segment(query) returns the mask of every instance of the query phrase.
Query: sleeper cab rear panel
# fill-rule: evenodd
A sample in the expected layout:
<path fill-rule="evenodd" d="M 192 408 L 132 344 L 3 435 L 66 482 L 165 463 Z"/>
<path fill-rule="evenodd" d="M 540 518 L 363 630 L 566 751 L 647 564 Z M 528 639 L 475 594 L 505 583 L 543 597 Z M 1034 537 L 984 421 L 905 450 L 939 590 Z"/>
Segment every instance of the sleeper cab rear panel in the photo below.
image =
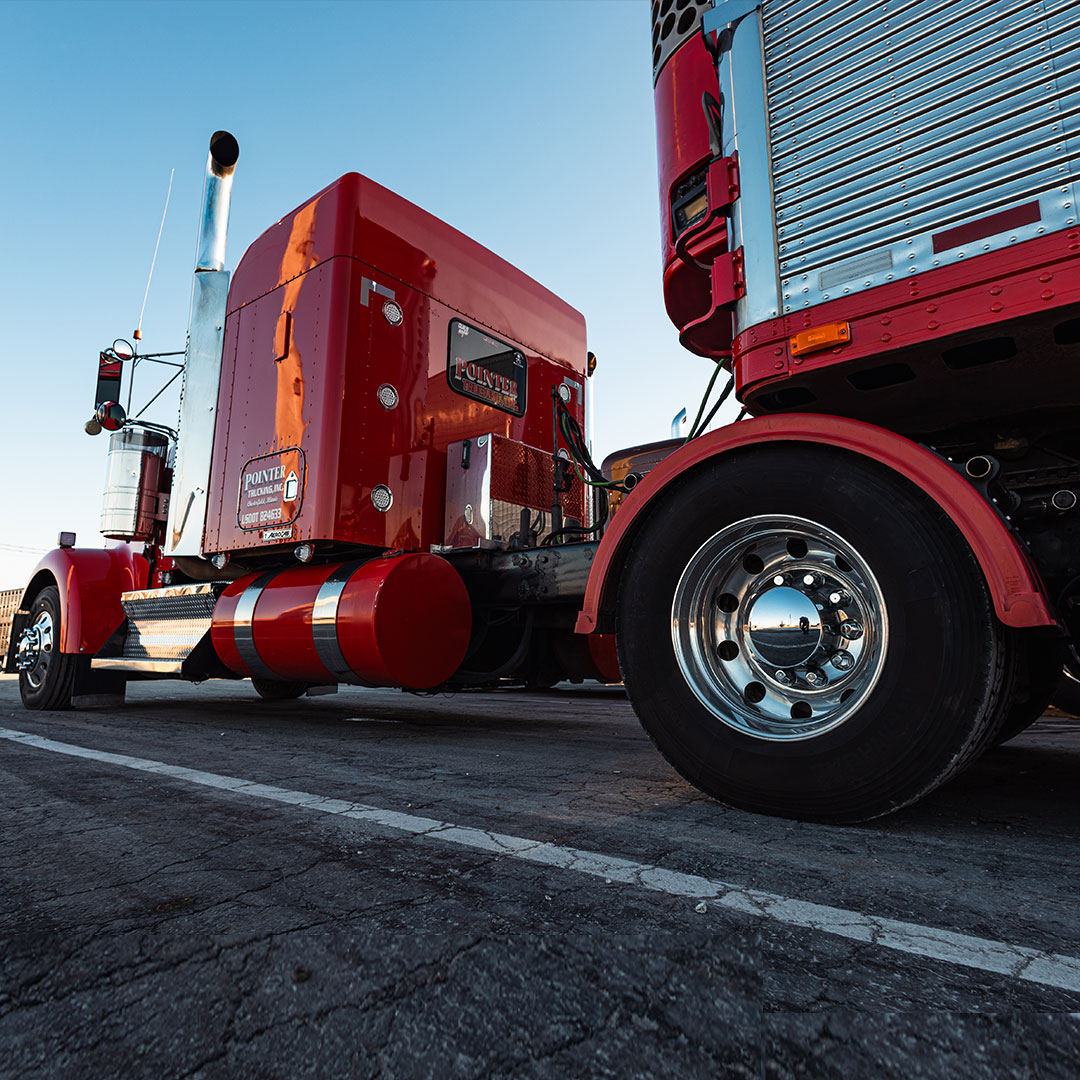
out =
<path fill-rule="evenodd" d="M 350 173 L 258 239 L 235 274 L 226 333 L 205 552 L 238 551 L 317 540 L 421 550 L 443 541 L 444 492 L 447 445 L 492 431 L 537 446 L 551 441 L 550 406 L 530 407 L 520 416 L 452 391 L 446 378 L 452 319 L 460 319 L 521 351 L 527 363 L 527 403 L 550 401 L 551 388 L 567 379 L 584 388 L 585 336 L 582 316 L 534 281 L 455 230 L 375 184 Z M 390 490 L 390 509 L 377 510 L 371 492 L 381 484 Z M 571 408 L 583 423 L 583 393 L 572 396 Z M 390 298 L 401 310 L 384 310 Z"/>

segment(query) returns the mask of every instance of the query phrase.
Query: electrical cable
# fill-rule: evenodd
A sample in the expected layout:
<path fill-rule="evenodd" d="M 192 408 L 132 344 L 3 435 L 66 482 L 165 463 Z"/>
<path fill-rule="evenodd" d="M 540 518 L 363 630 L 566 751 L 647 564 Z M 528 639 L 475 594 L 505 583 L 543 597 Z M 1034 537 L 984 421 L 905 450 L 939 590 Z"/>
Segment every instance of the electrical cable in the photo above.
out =
<path fill-rule="evenodd" d="M 690 441 L 695 435 L 706 405 L 720 371 L 721 365 L 716 363 L 699 406 L 697 413 L 693 422 L 690 427 L 688 435 L 684 440 L 684 445 Z"/>
<path fill-rule="evenodd" d="M 721 406 L 731 394 L 735 384 L 735 379 L 733 374 L 710 411 L 703 421 L 700 428 L 689 436 L 687 442 L 691 438 L 696 437 L 704 432 L 715 416 Z"/>

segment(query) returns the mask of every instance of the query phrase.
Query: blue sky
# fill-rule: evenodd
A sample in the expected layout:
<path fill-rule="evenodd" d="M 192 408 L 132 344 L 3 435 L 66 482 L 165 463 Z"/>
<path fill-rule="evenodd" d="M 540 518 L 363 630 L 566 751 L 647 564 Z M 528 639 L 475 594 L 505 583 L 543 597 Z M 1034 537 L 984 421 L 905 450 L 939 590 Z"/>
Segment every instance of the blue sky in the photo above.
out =
<path fill-rule="evenodd" d="M 175 167 L 172 197 L 143 324 L 144 351 L 183 348 L 197 215 L 208 135 L 218 127 L 233 131 L 241 145 L 229 234 L 228 267 L 265 228 L 345 171 L 359 170 L 437 215 L 520 267 L 584 313 L 600 367 L 593 381 L 593 434 L 596 459 L 623 445 L 668 437 L 671 418 L 682 406 L 694 413 L 711 365 L 681 350 L 662 306 L 648 4 L 643 0 L 414 0 L 350 2 L 8 3 L 3 6 L 6 99 L 0 118 L 6 165 L 0 172 L 5 421 L 0 438 L 8 481 L 0 532 L 0 589 L 20 584 L 61 527 L 78 531 L 80 546 L 101 546 L 98 526 L 108 438 L 82 433 L 91 409 L 97 352 L 136 325 L 169 177 Z M 173 423 L 177 398 L 171 393 L 151 418 Z"/>

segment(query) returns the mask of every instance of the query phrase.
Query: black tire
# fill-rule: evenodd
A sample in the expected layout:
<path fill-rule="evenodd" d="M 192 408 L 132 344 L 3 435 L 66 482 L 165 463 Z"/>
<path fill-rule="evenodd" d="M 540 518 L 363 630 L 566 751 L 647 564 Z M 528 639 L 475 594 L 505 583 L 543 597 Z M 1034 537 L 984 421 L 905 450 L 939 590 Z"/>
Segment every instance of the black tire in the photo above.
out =
<path fill-rule="evenodd" d="M 70 708 L 75 675 L 79 656 L 72 654 L 64 654 L 59 651 L 61 636 L 61 608 L 58 587 L 51 585 L 42 589 L 33 600 L 25 633 L 37 632 L 36 644 L 32 649 L 37 658 L 31 669 L 19 673 L 20 696 L 25 707 L 34 710 L 60 710 Z"/>
<path fill-rule="evenodd" d="M 1021 632 L 1014 635 L 1017 671 L 1014 690 L 998 733 L 993 738 L 993 745 L 1000 745 L 1019 735 L 1042 717 L 1063 680 L 1062 671 L 1064 648 L 1061 642 L 1033 632 Z"/>
<path fill-rule="evenodd" d="M 260 697 L 267 700 L 287 700 L 299 698 L 309 689 L 311 683 L 300 681 L 263 679 L 259 678 L 252 678 L 252 685 Z"/>
<path fill-rule="evenodd" d="M 753 811 L 827 822 L 856 822 L 889 813 L 918 799 L 956 773 L 986 747 L 1001 715 L 1007 656 L 1003 629 L 995 620 L 985 581 L 970 549 L 944 512 L 916 487 L 884 467 L 860 457 L 824 447 L 788 444 L 739 452 L 699 467 L 658 504 L 635 539 L 620 584 L 616 618 L 619 659 L 630 699 L 644 727 L 671 764 L 691 783 L 724 802 Z M 768 735 L 746 730 L 759 708 L 785 705 L 790 695 L 814 696 L 801 675 L 803 689 L 751 682 L 740 700 L 722 695 L 728 662 L 763 666 L 749 633 L 752 603 L 732 609 L 729 594 L 700 589 L 702 618 L 687 631 L 680 604 L 688 574 L 729 534 L 738 538 L 740 529 L 763 529 L 759 550 L 782 562 L 785 531 L 792 521 L 805 521 L 834 539 L 868 571 L 865 621 L 877 644 L 868 646 L 859 690 L 845 698 L 845 674 L 829 668 L 829 689 L 838 702 L 819 719 L 792 706 L 789 721 L 769 720 Z M 695 666 L 678 644 L 686 633 L 708 634 L 725 617 L 746 631 L 738 657 L 723 654 L 732 641 L 722 641 Z M 715 582 L 751 575 L 753 548 L 744 548 L 725 580 L 723 556 L 717 556 Z M 764 597 L 778 581 L 769 568 L 745 596 Z M 827 636 L 824 611 L 819 617 L 821 647 L 831 650 L 847 638 Z M 846 560 L 833 555 L 831 574 L 842 574 Z M 749 696 L 751 686 L 766 690 L 759 706 Z M 720 688 L 709 704 L 700 687 Z M 852 657 L 853 645 L 828 655 Z M 718 673 L 712 683 L 700 673 L 708 667 Z M 872 616 L 876 596 L 886 617 Z M 792 634 L 802 621 L 785 623 Z M 803 581 L 796 558 L 794 580 Z M 770 520 L 785 523 L 770 532 Z M 851 673 L 860 672 L 861 653 Z"/>
<path fill-rule="evenodd" d="M 1062 711 L 1074 716 L 1080 717 L 1080 680 L 1070 670 L 1064 670 L 1052 696 L 1053 705 Z"/>

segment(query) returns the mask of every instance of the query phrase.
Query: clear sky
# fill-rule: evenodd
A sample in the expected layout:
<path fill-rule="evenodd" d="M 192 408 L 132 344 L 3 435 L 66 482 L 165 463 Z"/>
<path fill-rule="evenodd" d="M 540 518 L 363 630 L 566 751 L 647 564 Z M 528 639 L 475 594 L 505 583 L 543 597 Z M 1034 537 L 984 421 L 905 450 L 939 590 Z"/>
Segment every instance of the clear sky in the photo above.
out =
<path fill-rule="evenodd" d="M 242 149 L 233 194 L 227 264 L 232 269 L 247 245 L 267 227 L 345 171 L 362 172 L 452 224 L 515 264 L 583 312 L 599 367 L 592 385 L 594 453 L 597 460 L 621 446 L 668 437 L 672 417 L 685 406 L 693 417 L 712 365 L 681 350 L 662 305 L 648 3 L 644 0 L 363 0 L 331 2 L 95 3 L 0 3 L 5 62 L 5 100 L 0 116 L 5 165 L 0 171 L 4 411 L 0 442 L 7 480 L 0 529 L 0 588 L 19 586 L 61 528 L 77 530 L 80 546 L 101 546 L 99 519 L 108 435 L 91 438 L 81 428 L 91 412 L 98 351 L 136 325 L 171 169 L 175 168 L 173 191 L 143 324 L 143 351 L 183 349 L 201 186 L 209 134 L 220 127 L 235 133 Z M 148 418 L 175 425 L 177 395 L 171 393 Z M 152 377 L 137 388 L 137 407 L 157 389 Z"/>

